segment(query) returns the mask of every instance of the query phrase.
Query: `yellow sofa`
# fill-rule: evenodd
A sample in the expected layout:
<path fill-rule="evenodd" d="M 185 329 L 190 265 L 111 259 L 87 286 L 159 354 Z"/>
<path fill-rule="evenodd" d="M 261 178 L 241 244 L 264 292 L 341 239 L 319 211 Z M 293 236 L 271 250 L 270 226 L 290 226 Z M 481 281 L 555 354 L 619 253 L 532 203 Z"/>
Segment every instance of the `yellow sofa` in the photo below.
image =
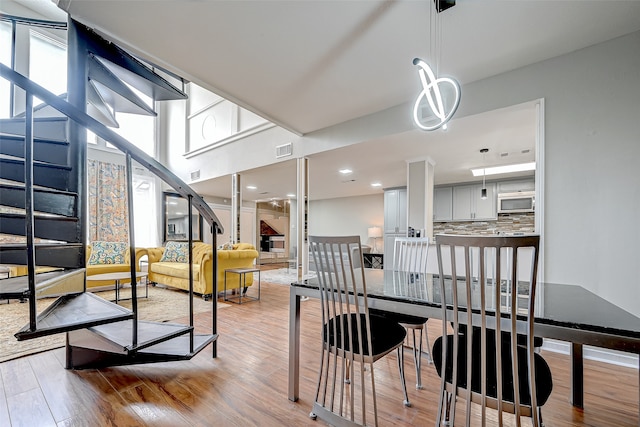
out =
<path fill-rule="evenodd" d="M 149 280 L 153 283 L 163 284 L 185 290 L 189 290 L 188 263 L 162 259 L 166 248 L 148 248 L 149 266 Z M 192 250 L 193 262 L 193 286 L 194 292 L 200 294 L 206 298 L 213 294 L 213 284 L 212 245 L 200 242 L 195 242 Z M 222 292 L 224 288 L 224 270 L 231 268 L 246 268 L 253 267 L 258 254 L 253 245 L 245 243 L 238 243 L 233 245 L 233 249 L 227 250 L 217 250 L 218 265 L 217 282 L 217 292 Z M 227 290 L 236 289 L 239 287 L 238 275 L 228 274 Z M 247 275 L 246 285 L 250 286 L 253 282 L 253 275 Z"/>
<path fill-rule="evenodd" d="M 130 272 L 130 252 L 128 246 L 126 248 L 123 255 L 124 263 L 104 263 L 104 260 L 98 260 L 99 264 L 90 264 L 91 257 L 92 253 L 93 245 L 88 245 L 86 251 L 86 275 L 88 276 L 107 273 L 124 272 Z M 96 288 L 106 286 L 114 287 L 114 280 L 109 281 L 87 281 L 87 289 Z M 147 254 L 147 249 L 143 248 L 135 248 L 135 254 L 136 270 L 137 272 L 141 271 L 140 259 Z M 129 283 L 131 280 L 122 280 L 121 283 Z M 96 259 L 94 256 L 94 263 Z"/>
<path fill-rule="evenodd" d="M 130 272 L 130 258 L 128 246 L 124 247 L 124 251 L 122 257 L 124 262 L 120 263 L 110 263 L 104 258 L 94 257 L 94 263 L 97 259 L 98 264 L 90 264 L 92 252 L 94 245 L 87 245 L 85 261 L 86 275 L 90 276 L 99 274 L 121 272 Z M 8 266 L 8 277 L 25 276 L 29 273 L 26 266 Z M 114 280 L 107 281 L 87 281 L 87 289 L 93 289 L 107 286 L 114 287 Z M 140 259 L 148 254 L 146 248 L 136 248 L 135 253 L 136 269 L 137 273 L 141 271 Z M 37 266 L 36 273 L 43 273 L 51 271 L 60 270 L 60 268 L 54 267 Z M 129 283 L 130 280 L 123 279 L 119 283 Z M 102 242 L 93 242 L 97 244 Z"/>

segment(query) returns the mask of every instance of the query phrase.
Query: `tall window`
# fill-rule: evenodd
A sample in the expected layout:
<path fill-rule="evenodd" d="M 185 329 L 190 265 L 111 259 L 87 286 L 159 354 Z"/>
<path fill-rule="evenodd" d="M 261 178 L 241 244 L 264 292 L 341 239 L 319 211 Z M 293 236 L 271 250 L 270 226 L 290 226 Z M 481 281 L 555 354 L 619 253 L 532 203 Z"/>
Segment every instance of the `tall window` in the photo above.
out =
<path fill-rule="evenodd" d="M 143 115 L 116 112 L 115 116 L 116 120 L 119 124 L 119 128 L 113 130 L 151 156 L 155 156 L 155 117 Z M 148 106 L 153 107 L 153 100 L 133 87 L 129 86 Z"/>
<path fill-rule="evenodd" d="M 54 40 L 41 33 L 32 30 L 30 34 L 29 78 L 55 94 L 60 95 L 67 92 L 67 50 L 65 45 Z"/>
<path fill-rule="evenodd" d="M 158 233 L 158 219 L 159 215 L 156 215 L 157 208 L 156 179 L 148 173 L 140 174 L 135 173 L 134 167 L 133 180 L 133 201 L 135 241 L 137 246 L 146 247 L 154 247 L 161 244 L 161 239 Z"/>
<path fill-rule="evenodd" d="M 6 66 L 11 67 L 11 24 L 0 20 L 0 62 Z M 6 80 L 0 77 L 0 118 L 8 118 L 10 114 L 10 83 Z"/>

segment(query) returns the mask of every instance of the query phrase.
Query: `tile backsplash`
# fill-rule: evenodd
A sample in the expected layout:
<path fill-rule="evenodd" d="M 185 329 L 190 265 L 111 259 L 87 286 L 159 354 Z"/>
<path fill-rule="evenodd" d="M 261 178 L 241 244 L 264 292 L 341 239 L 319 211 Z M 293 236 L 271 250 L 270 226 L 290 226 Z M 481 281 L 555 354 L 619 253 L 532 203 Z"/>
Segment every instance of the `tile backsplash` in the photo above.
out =
<path fill-rule="evenodd" d="M 535 231 L 535 213 L 511 213 L 509 214 L 499 214 L 497 220 L 478 221 L 440 222 L 433 223 L 434 231 L 434 236 L 438 234 L 494 234 L 531 233 Z"/>

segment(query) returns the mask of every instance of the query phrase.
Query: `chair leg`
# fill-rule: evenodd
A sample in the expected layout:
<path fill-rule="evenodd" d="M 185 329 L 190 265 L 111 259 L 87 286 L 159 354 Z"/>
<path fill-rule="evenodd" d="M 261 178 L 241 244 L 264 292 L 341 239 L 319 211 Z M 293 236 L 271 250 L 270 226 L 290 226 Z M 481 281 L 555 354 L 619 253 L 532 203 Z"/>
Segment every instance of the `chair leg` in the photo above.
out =
<path fill-rule="evenodd" d="M 404 358 L 403 349 L 401 345 L 397 350 L 398 356 L 398 364 L 401 382 L 402 390 L 403 388 L 404 399 L 403 403 L 405 407 L 411 407 L 411 404 L 409 400 L 407 390 L 404 372 Z"/>
<path fill-rule="evenodd" d="M 454 395 L 450 393 L 445 391 L 445 399 L 444 418 L 442 421 L 442 425 L 445 426 L 449 426 L 453 425 L 453 417 L 451 413 L 452 406 L 452 402 L 455 397 Z"/>
<path fill-rule="evenodd" d="M 540 425 L 535 427 L 544 427 L 544 424 L 542 416 L 542 412 L 541 407 L 537 407 L 538 417 L 538 423 Z"/>
<path fill-rule="evenodd" d="M 413 343 L 413 350 L 414 360 L 416 372 L 416 389 L 423 389 L 421 378 L 421 371 L 422 349 L 422 342 L 423 328 L 419 328 L 419 340 L 420 341 L 416 342 L 416 329 L 412 327 Z"/>
<path fill-rule="evenodd" d="M 427 323 L 425 322 L 423 326 L 427 350 L 426 355 L 427 353 L 427 363 L 432 365 L 433 361 L 431 353 L 431 349 L 428 332 Z"/>
<path fill-rule="evenodd" d="M 351 364 L 349 359 L 346 359 L 345 362 L 345 367 L 346 371 L 345 378 L 344 382 L 347 384 L 351 384 Z"/>

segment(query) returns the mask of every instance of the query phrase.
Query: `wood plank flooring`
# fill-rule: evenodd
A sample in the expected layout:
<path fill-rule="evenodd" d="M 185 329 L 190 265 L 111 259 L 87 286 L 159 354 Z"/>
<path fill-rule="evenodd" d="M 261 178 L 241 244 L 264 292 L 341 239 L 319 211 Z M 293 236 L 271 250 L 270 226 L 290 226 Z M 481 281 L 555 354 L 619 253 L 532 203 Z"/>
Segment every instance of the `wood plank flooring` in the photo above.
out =
<path fill-rule="evenodd" d="M 319 307 L 317 301 L 311 300 L 302 303 L 301 362 L 300 401 L 295 403 L 287 399 L 288 319 L 288 286 L 262 283 L 261 301 L 219 309 L 218 358 L 212 359 L 210 346 L 190 361 L 154 364 L 72 372 L 64 369 L 64 349 L 49 351 L 0 364 L 0 426 L 325 426 L 323 421 L 311 421 L 308 416 L 312 403 L 318 358 Z M 574 409 L 569 403 L 569 357 L 555 353 L 543 352 L 553 371 L 554 389 L 551 399 L 542 409 L 546 426 L 638 426 L 638 371 L 591 361 L 585 363 L 585 410 Z M 382 426 L 434 426 L 439 380 L 432 365 L 423 364 L 423 390 L 415 390 L 415 374 L 411 353 L 407 348 L 405 358 L 407 379 L 412 407 L 403 408 L 395 356 L 387 356 L 375 364 L 376 386 L 378 391 L 379 421 Z M 211 321 L 209 313 L 196 316 L 197 329 L 207 333 Z M 441 330 L 438 321 L 429 320 L 432 343 Z"/>

